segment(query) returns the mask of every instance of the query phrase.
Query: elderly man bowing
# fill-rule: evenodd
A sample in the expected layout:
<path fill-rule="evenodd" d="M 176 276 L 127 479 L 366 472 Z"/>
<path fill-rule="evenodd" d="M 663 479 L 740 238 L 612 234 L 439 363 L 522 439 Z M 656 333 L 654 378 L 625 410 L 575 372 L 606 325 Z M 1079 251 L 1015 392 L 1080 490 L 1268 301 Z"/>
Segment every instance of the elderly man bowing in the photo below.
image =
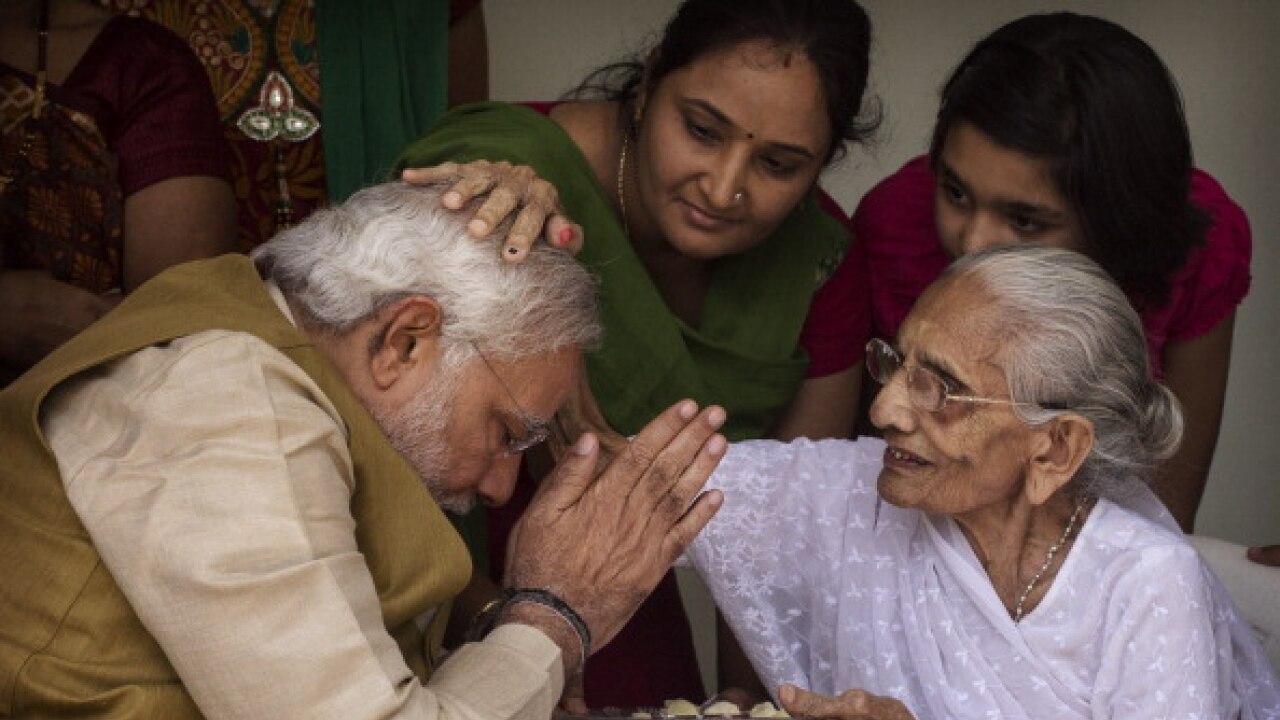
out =
<path fill-rule="evenodd" d="M 465 584 L 470 570 L 466 549 L 440 510 L 465 510 L 476 499 L 501 504 L 510 494 L 521 452 L 546 437 L 548 422 L 578 381 L 579 352 L 598 338 L 593 283 L 569 256 L 541 247 L 520 264 L 503 263 L 494 243 L 467 239 L 463 220 L 442 210 L 437 189 L 388 184 L 366 190 L 265 244 L 249 258 L 232 256 L 180 266 L 139 289 L 115 311 L 0 393 L 0 716 L 97 715 L 164 717 L 548 717 L 568 676 L 613 635 L 721 502 L 717 492 L 692 502 L 723 451 L 723 410 L 680 403 L 655 420 L 597 477 L 598 440 L 586 434 L 573 446 L 517 529 L 505 603 L 492 615 L 493 629 L 439 664 L 433 641 L 446 613 L 437 611 Z"/>

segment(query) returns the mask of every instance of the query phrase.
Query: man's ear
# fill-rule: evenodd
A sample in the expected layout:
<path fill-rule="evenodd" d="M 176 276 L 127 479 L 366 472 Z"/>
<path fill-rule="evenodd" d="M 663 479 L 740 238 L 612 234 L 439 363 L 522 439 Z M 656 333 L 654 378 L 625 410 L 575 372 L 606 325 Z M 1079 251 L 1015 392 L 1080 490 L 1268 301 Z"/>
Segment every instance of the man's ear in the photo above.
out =
<path fill-rule="evenodd" d="M 372 342 L 370 350 L 370 374 L 378 389 L 385 390 L 406 375 L 419 371 L 425 365 L 434 364 L 441 331 L 442 313 L 439 304 L 429 296 L 415 295 L 396 302 L 381 312 L 381 329 Z"/>
<path fill-rule="evenodd" d="M 1040 428 L 1034 443 L 1026 487 L 1028 498 L 1033 505 L 1041 505 L 1072 479 L 1091 451 L 1094 440 L 1094 430 L 1091 422 L 1079 414 L 1067 413 L 1055 418 Z"/>

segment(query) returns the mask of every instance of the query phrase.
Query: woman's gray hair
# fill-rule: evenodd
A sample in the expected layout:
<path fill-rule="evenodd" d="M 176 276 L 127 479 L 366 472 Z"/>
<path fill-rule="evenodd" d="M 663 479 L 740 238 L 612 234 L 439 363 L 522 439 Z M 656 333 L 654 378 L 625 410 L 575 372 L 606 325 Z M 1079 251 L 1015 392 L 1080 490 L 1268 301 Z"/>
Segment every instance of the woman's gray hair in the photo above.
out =
<path fill-rule="evenodd" d="M 416 186 L 394 181 L 363 189 L 337 207 L 317 211 L 297 226 L 281 232 L 250 254 L 264 276 L 274 281 L 306 315 L 306 321 L 322 331 L 340 336 L 396 301 L 414 295 L 430 296 L 442 307 L 445 366 L 455 367 L 472 355 L 474 342 L 490 354 L 508 360 L 574 346 L 590 349 L 601 341 L 596 286 L 589 274 L 570 255 L 537 243 L 521 263 L 506 262 L 500 257 L 500 243 L 510 224 L 501 225 L 485 240 L 472 239 L 465 228 L 472 213 L 448 211 L 441 203 L 444 186 Z"/>
<path fill-rule="evenodd" d="M 942 278 L 973 278 L 990 295 L 987 318 L 999 341 L 998 359 L 1006 374 L 1012 399 L 1037 406 L 1013 408 L 1029 424 L 1041 424 L 1067 411 L 1089 419 L 1094 427 L 1094 447 L 1076 477 L 1086 492 L 1115 497 L 1133 477 L 1149 483 L 1159 462 L 1175 453 L 1181 439 L 1184 421 L 1177 400 L 1167 388 L 1151 379 L 1142 322 L 1123 293 L 1097 264 L 1078 252 L 1043 246 L 1025 245 L 989 249 L 962 257 L 950 266 Z"/>

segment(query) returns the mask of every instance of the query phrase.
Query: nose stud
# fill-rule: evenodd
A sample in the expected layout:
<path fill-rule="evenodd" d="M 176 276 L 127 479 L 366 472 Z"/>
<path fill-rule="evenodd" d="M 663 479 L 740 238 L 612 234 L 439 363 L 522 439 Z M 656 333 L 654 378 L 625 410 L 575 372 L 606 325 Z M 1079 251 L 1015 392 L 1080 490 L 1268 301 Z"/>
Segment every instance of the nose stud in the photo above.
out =
<path fill-rule="evenodd" d="M 735 203 L 737 202 L 741 202 L 744 196 L 744 192 L 738 191 L 733 195 L 733 199 Z"/>

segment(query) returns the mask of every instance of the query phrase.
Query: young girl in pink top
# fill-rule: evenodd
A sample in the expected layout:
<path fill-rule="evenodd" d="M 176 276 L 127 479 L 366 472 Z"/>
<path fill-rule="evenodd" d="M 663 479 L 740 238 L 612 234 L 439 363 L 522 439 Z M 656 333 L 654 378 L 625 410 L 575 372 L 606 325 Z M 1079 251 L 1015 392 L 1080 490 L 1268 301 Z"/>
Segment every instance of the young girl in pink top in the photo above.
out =
<path fill-rule="evenodd" d="M 1172 389 L 1183 406 L 1188 425 L 1182 449 L 1164 465 L 1158 491 L 1184 529 L 1191 531 L 1218 436 L 1230 357 L 1235 310 L 1248 291 L 1251 239 L 1246 216 L 1213 178 L 1193 168 L 1190 141 L 1180 97 L 1168 70 L 1147 43 L 1110 21 L 1068 13 L 1027 16 L 1005 25 L 975 46 L 946 82 L 928 157 L 914 159 L 866 195 L 853 216 L 855 230 L 869 257 L 874 334 L 891 340 L 917 297 L 954 257 L 989 246 L 1035 241 L 1080 250 L 1101 264 L 1126 292 L 1143 318 L 1154 375 Z"/>

